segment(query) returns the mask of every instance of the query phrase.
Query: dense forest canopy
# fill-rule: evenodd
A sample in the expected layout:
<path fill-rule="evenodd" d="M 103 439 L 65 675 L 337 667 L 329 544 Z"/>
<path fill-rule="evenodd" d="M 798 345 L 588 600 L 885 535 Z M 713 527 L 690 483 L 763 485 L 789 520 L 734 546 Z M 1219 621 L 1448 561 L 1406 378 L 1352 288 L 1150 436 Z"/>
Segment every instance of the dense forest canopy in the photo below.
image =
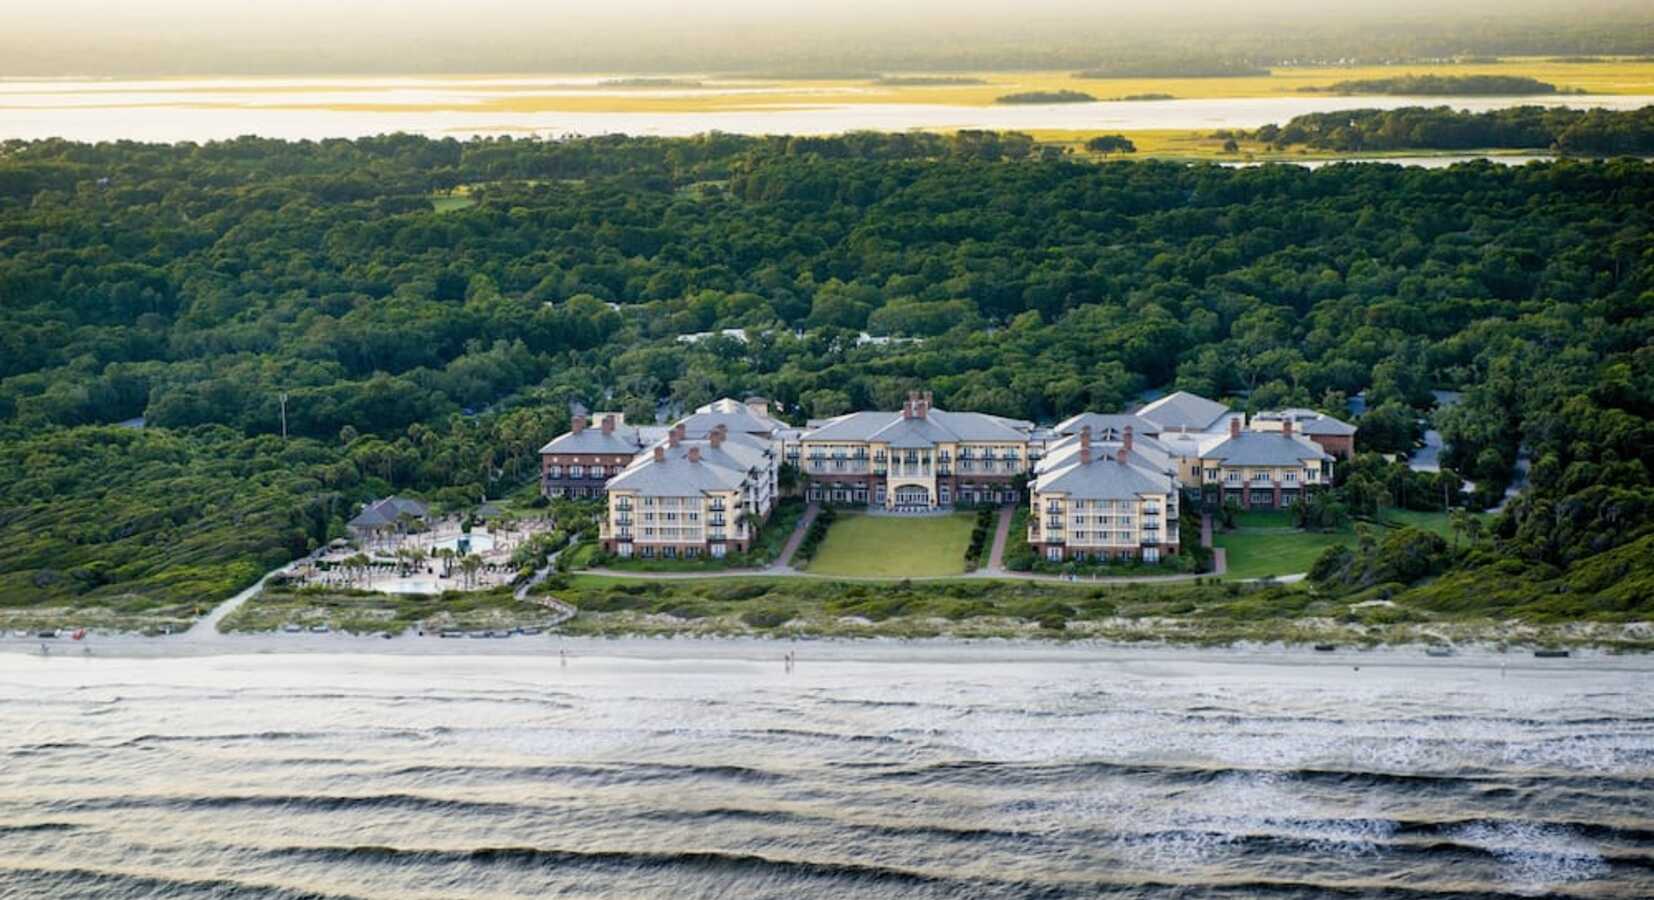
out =
<path fill-rule="evenodd" d="M 1300 89 L 1309 92 L 1324 92 L 1342 94 L 1369 94 L 1411 96 L 1515 96 L 1553 94 L 1558 92 L 1555 85 L 1525 76 L 1493 75 L 1428 75 L 1408 74 L 1385 78 L 1341 81 L 1324 88 L 1314 87 Z"/>
<path fill-rule="evenodd" d="M 9 143 L 0 148 L 0 486 L 0 595 L 7 601 L 231 590 L 265 565 L 336 535 L 350 501 L 396 489 L 463 503 L 533 478 L 535 447 L 566 424 L 571 399 L 644 417 L 750 391 L 774 398 L 793 417 L 897 405 L 911 387 L 931 388 L 939 405 L 1050 421 L 1082 409 L 1119 410 L 1152 386 L 1175 386 L 1257 408 L 1296 404 L 1344 413 L 1345 399 L 1365 390 L 1364 440 L 1375 449 L 1404 449 L 1440 387 L 1465 391 L 1463 402 L 1435 417 L 1449 444 L 1446 462 L 1492 500 L 1507 481 L 1522 446 L 1533 460 L 1533 491 L 1496 520 L 1496 546 L 1464 566 L 1519 565 L 1556 576 L 1623 550 L 1651 531 L 1654 391 L 1654 165 L 1634 160 L 1419 169 L 1377 164 L 1242 167 L 1053 159 L 1025 135 L 970 132 L 830 137 L 448 141 L 405 136 L 295 143 L 254 139 L 199 145 Z M 679 342 L 678 336 L 741 328 L 748 337 Z M 857 340 L 861 332 L 917 339 L 879 345 Z M 290 439 L 279 438 L 283 392 Z M 142 415 L 142 431 L 111 424 Z"/>
<path fill-rule="evenodd" d="M 1422 149 L 1431 150 L 1518 149 L 1605 156 L 1654 154 L 1654 105 L 1626 111 L 1529 106 L 1474 112 L 1444 107 L 1408 107 L 1390 110 L 1360 109 L 1296 116 L 1284 125 L 1267 125 L 1253 132 L 1250 137 L 1283 148 L 1296 145 L 1346 152 Z"/>

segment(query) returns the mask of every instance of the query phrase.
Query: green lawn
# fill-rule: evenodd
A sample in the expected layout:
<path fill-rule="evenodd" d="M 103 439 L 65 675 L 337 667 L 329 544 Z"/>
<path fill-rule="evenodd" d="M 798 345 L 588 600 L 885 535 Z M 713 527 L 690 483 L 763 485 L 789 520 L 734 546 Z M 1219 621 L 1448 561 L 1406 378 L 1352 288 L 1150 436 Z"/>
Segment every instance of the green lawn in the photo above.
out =
<path fill-rule="evenodd" d="M 1454 537 L 1449 526 L 1449 517 L 1447 513 L 1439 512 L 1422 512 L 1407 510 L 1388 509 L 1384 511 L 1382 518 L 1384 522 L 1395 525 L 1408 526 L 1436 533 L 1451 544 Z M 1476 514 L 1476 518 L 1486 519 L 1485 514 Z M 1462 534 L 1459 540 L 1464 541 Z"/>
<path fill-rule="evenodd" d="M 1307 572 L 1317 557 L 1328 547 L 1339 543 L 1354 544 L 1355 536 L 1349 531 L 1328 533 L 1271 530 L 1267 531 L 1253 531 L 1242 528 L 1232 532 L 1214 534 L 1214 545 L 1226 551 L 1228 578 L 1256 578 Z"/>
<path fill-rule="evenodd" d="M 444 213 L 469 208 L 476 205 L 476 199 L 464 194 L 455 195 L 436 195 L 431 198 L 435 213 Z"/>
<path fill-rule="evenodd" d="M 962 574 L 965 570 L 965 555 L 976 516 L 967 513 L 930 517 L 888 517 L 842 512 L 828 531 L 807 571 L 817 574 L 878 577 L 935 576 Z"/>
<path fill-rule="evenodd" d="M 1236 516 L 1237 530 L 1227 533 L 1219 532 L 1214 535 L 1215 546 L 1227 549 L 1228 576 L 1239 578 L 1255 578 L 1307 572 L 1324 548 L 1341 543 L 1354 546 L 1356 539 L 1353 528 L 1331 533 L 1302 532 L 1291 529 L 1291 511 L 1256 510 L 1244 512 Z M 1453 539 L 1447 513 L 1389 509 L 1383 512 L 1383 523 L 1398 527 L 1412 527 L 1435 533 L 1451 543 Z"/>

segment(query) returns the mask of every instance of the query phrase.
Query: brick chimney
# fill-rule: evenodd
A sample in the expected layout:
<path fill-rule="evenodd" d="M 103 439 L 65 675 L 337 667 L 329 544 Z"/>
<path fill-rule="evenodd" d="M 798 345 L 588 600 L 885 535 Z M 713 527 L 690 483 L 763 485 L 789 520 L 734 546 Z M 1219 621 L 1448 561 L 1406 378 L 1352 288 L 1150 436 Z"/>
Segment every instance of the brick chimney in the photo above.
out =
<path fill-rule="evenodd" d="M 902 414 L 904 419 L 909 419 L 914 417 L 914 411 L 917 401 L 917 393 L 909 391 L 907 400 L 904 402 Z"/>
<path fill-rule="evenodd" d="M 1128 461 L 1128 449 L 1123 445 L 1116 451 L 1116 461 L 1124 466 Z"/>
<path fill-rule="evenodd" d="M 663 463 L 665 460 L 665 447 L 658 445 L 654 447 L 653 454 L 654 461 L 658 463 Z"/>
<path fill-rule="evenodd" d="M 668 433 L 667 440 L 667 447 L 672 448 L 676 448 L 678 445 L 680 440 L 678 431 L 674 429 Z"/>
<path fill-rule="evenodd" d="M 702 460 L 699 446 L 691 446 L 688 450 L 687 457 L 688 461 L 692 463 L 698 463 Z"/>
<path fill-rule="evenodd" d="M 1091 427 L 1088 425 L 1082 427 L 1080 434 L 1080 447 L 1079 454 L 1081 465 L 1088 465 L 1092 460 Z"/>
<path fill-rule="evenodd" d="M 1232 438 L 1239 437 L 1241 432 L 1241 426 L 1240 417 L 1234 417 L 1230 419 L 1230 435 Z"/>
<path fill-rule="evenodd" d="M 919 394 L 915 404 L 915 416 L 918 418 L 926 418 L 930 409 L 932 402 L 932 394 L 929 390 Z"/>
<path fill-rule="evenodd" d="M 584 431 L 588 424 L 587 417 L 578 415 L 571 420 L 571 430 L 573 434 L 578 434 Z"/>
<path fill-rule="evenodd" d="M 615 428 L 615 420 L 613 416 L 605 416 L 602 421 L 602 433 L 606 435 L 614 433 Z"/>
<path fill-rule="evenodd" d="M 1123 450 L 1128 453 L 1133 450 L 1134 428 L 1129 424 L 1124 427 L 1123 434 Z"/>
<path fill-rule="evenodd" d="M 1283 425 L 1282 430 L 1285 435 L 1289 437 L 1293 436 L 1294 432 L 1294 417 L 1288 414 L 1283 417 Z"/>
<path fill-rule="evenodd" d="M 727 434 L 727 425 L 723 424 L 718 424 L 711 432 L 708 439 L 710 446 L 715 449 L 719 448 L 724 441 Z"/>

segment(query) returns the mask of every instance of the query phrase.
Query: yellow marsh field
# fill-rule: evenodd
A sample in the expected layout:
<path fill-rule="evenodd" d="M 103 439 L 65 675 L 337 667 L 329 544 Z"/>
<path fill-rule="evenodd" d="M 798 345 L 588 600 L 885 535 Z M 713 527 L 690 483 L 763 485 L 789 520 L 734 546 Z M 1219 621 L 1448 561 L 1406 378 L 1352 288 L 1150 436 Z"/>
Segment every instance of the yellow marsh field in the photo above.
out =
<path fill-rule="evenodd" d="M 474 112 L 531 113 L 538 112 L 704 112 L 795 107 L 825 104 L 927 104 L 957 106 L 987 106 L 1005 94 L 1030 91 L 1077 90 L 1105 100 L 1140 94 L 1168 94 L 1177 99 L 1209 99 L 1290 96 L 1307 87 L 1325 87 L 1340 81 L 1393 77 L 1410 74 L 1465 75 L 1526 75 L 1564 88 L 1596 94 L 1654 94 L 1654 62 L 1623 60 L 1566 64 L 1538 58 L 1505 60 L 1498 63 L 1348 67 L 1276 68 L 1270 76 L 1230 78 L 1160 78 L 1078 79 L 1069 71 L 957 73 L 986 83 L 962 85 L 886 86 L 859 80 L 796 81 L 712 79 L 702 88 L 676 88 L 668 90 L 593 89 L 591 85 L 550 85 L 492 84 L 476 78 L 462 96 L 402 102 L 345 101 L 327 98 L 338 87 L 287 86 L 286 93 L 315 94 L 314 101 L 275 103 L 272 107 L 391 112 L 412 112 L 453 109 Z M 579 87 L 579 93 L 554 92 Z"/>

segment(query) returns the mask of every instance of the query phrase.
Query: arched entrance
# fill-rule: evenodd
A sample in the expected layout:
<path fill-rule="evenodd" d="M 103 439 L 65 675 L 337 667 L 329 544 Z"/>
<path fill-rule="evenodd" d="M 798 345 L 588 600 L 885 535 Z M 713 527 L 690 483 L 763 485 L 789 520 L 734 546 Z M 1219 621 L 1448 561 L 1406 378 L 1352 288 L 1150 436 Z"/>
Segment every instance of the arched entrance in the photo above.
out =
<path fill-rule="evenodd" d="M 893 509 L 900 511 L 928 510 L 932 508 L 931 493 L 927 487 L 919 485 L 903 485 L 895 488 L 893 496 Z"/>

